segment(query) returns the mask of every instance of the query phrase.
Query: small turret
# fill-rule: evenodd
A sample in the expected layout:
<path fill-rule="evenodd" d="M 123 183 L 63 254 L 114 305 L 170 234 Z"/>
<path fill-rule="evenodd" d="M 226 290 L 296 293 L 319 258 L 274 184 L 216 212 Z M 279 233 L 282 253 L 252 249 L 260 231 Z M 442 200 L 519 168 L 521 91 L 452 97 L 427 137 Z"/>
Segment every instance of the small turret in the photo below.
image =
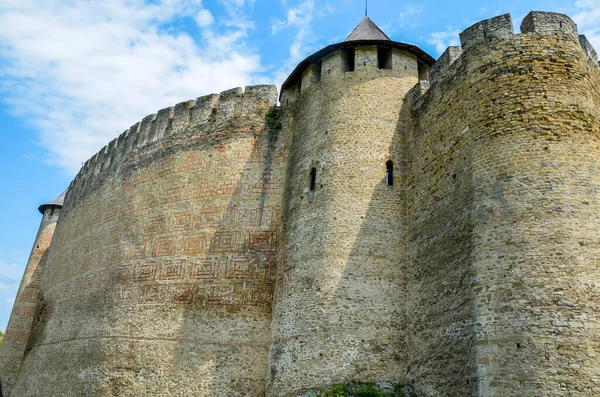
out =
<path fill-rule="evenodd" d="M 15 301 L 0 353 L 0 379 L 3 389 L 0 394 L 10 395 L 13 386 L 30 337 L 35 315 L 39 292 L 40 278 L 46 256 L 46 252 L 50 246 L 67 190 L 65 190 L 59 197 L 37 208 L 43 216 L 19 289 Z"/>
<path fill-rule="evenodd" d="M 67 190 L 66 190 L 54 200 L 47 203 L 43 204 L 38 207 L 39 212 L 45 217 L 47 212 L 51 213 L 47 216 L 58 216 L 61 208 L 62 208 Z"/>

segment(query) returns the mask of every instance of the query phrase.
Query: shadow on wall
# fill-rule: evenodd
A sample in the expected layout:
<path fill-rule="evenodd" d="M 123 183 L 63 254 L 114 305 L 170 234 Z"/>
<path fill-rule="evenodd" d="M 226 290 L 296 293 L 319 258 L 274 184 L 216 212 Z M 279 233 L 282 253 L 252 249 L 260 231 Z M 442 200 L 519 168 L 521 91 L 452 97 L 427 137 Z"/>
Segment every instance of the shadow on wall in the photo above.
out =
<path fill-rule="evenodd" d="M 232 184 L 227 187 L 229 199 L 226 205 L 220 208 L 219 218 L 214 225 L 208 223 L 202 231 L 212 236 L 207 242 L 206 254 L 202 256 L 201 261 L 216 261 L 211 268 L 214 278 L 199 281 L 195 288 L 197 305 L 186 305 L 177 331 L 178 339 L 167 380 L 188 378 L 202 383 L 198 391 L 204 395 L 226 395 L 231 396 L 264 395 L 270 334 L 272 298 L 279 246 L 281 187 L 281 137 L 277 135 L 278 131 L 268 126 L 262 134 L 243 139 L 250 144 L 250 151 L 242 155 L 246 161 L 227 149 L 239 147 L 239 141 L 225 139 L 219 143 L 223 164 L 215 174 L 220 176 L 214 179 L 222 181 L 233 175 Z M 199 377 L 197 371 L 190 371 L 190 365 L 203 368 L 205 375 Z M 204 204 L 214 206 L 214 197 L 208 197 Z M 176 386 L 172 381 L 169 392 L 176 392 Z M 198 335 L 198 328 L 204 328 L 208 333 Z M 203 324 L 212 321 L 213 325 L 208 330 Z M 215 148 L 207 148 L 205 155 L 209 155 Z M 197 211 L 205 209 L 200 206 Z"/>
<path fill-rule="evenodd" d="M 278 132 L 262 128 L 268 107 L 264 96 L 255 101 L 252 96 L 245 103 L 239 88 L 222 105 L 246 110 L 251 116 L 234 115 L 230 124 L 220 124 L 218 111 L 207 121 L 216 131 L 194 130 L 187 135 L 192 137 L 131 157 L 126 166 L 111 171 L 110 177 L 62 218 L 55 252 L 50 255 L 49 290 L 44 291 L 44 302 L 50 314 L 41 335 L 31 349 L 19 389 L 41 395 L 41 388 L 55 395 L 90 394 L 176 394 L 183 390 L 200 395 L 264 395 L 270 329 L 273 282 L 277 261 L 281 187 L 280 164 L 283 160 Z M 43 366 L 51 356 L 54 371 L 43 371 Z"/>

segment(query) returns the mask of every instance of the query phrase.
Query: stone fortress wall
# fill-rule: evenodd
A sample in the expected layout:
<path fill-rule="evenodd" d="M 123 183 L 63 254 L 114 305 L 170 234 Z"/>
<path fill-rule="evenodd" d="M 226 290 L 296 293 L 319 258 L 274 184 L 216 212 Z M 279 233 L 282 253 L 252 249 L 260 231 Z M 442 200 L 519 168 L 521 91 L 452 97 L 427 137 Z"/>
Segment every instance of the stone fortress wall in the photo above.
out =
<path fill-rule="evenodd" d="M 591 396 L 600 395 L 600 332 L 600 269 L 597 264 L 599 249 L 600 209 L 597 195 L 600 185 L 600 76 L 597 58 L 568 16 L 548 13 L 531 13 L 523 21 L 520 34 L 514 34 L 509 14 L 478 23 L 461 34 L 461 47 L 449 48 L 431 69 L 429 83 L 414 88 L 409 97 L 413 123 L 407 133 L 409 158 L 407 184 L 410 289 L 407 305 L 413 359 L 407 376 L 424 396 L 468 396 Z"/>
<path fill-rule="evenodd" d="M 411 383 L 420 396 L 592 396 L 600 394 L 600 317 L 596 303 L 600 297 L 598 189 L 600 185 L 600 75 L 595 52 L 568 17 L 551 13 L 529 13 L 518 34 L 514 34 L 508 14 L 480 22 L 461 34 L 461 47 L 450 47 L 430 69 L 410 49 L 386 48 L 384 59 L 379 45 L 356 45 L 351 57 L 342 48 L 308 64 L 295 84 L 284 87 L 278 109 L 275 87 L 261 86 L 236 89 L 179 104 L 149 116 L 126 131 L 85 164 L 69 188 L 42 272 L 33 286 L 39 289 L 21 365 L 4 365 L 7 349 L 0 350 L 0 378 L 11 395 L 118 395 L 297 396 L 341 382 L 372 381 Z M 386 162 L 394 164 L 394 185 L 386 185 Z"/>
<path fill-rule="evenodd" d="M 413 53 L 391 49 L 389 69 L 379 69 L 377 46 L 356 47 L 354 71 L 345 73 L 346 58 L 342 48 L 328 55 L 320 63 L 320 72 L 312 64 L 302 77 L 300 95 L 284 109 L 290 114 L 290 143 L 283 215 L 288 268 L 281 269 L 284 294 L 275 294 L 269 376 L 269 396 L 292 396 L 339 381 L 371 379 L 394 382 L 402 379 L 408 361 L 402 304 L 405 300 L 404 257 L 406 231 L 404 227 L 404 192 L 399 178 L 393 186 L 386 186 L 386 162 L 391 161 L 397 166 L 404 161 L 399 134 L 399 123 L 404 96 L 418 81 L 418 59 Z M 310 171 L 316 171 L 315 190 L 309 190 Z"/>
<path fill-rule="evenodd" d="M 182 394 L 263 395 L 271 316 L 271 306 L 280 220 L 282 144 L 278 132 L 265 126 L 265 114 L 276 102 L 276 90 L 270 86 L 236 89 L 186 102 L 148 117 L 128 130 L 87 163 L 69 188 L 41 284 L 43 310 L 35 321 L 42 323 L 42 330 L 30 343 L 32 347 L 20 370 L 12 395 L 178 395 Z"/>

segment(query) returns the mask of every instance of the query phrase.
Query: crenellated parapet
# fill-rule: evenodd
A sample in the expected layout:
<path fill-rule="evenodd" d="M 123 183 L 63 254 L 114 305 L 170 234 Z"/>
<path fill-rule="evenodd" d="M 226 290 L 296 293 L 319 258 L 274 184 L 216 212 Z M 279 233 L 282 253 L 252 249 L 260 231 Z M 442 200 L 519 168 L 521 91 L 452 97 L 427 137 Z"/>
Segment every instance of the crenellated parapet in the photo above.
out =
<path fill-rule="evenodd" d="M 108 175 L 122 163 L 136 157 L 153 148 L 166 147 L 177 142 L 205 138 L 249 130 L 260 130 L 264 128 L 264 117 L 267 112 L 277 102 L 277 91 L 275 86 L 257 85 L 227 90 L 220 93 L 203 96 L 196 99 L 182 102 L 147 116 L 114 139 L 84 163 L 80 171 L 70 185 L 67 201 L 75 200 L 93 184 Z"/>
<path fill-rule="evenodd" d="M 463 51 L 462 47 L 458 46 L 452 46 L 447 48 L 445 52 L 441 55 L 434 65 L 430 68 L 429 73 L 429 84 L 435 84 L 438 80 L 442 80 L 448 75 L 452 74 L 452 66 L 460 57 Z"/>
<path fill-rule="evenodd" d="M 347 41 L 329 46 L 307 58 L 298 65 L 282 86 L 280 101 L 283 106 L 288 106 L 299 100 L 303 95 L 322 83 L 326 84 L 359 75 L 363 77 L 368 75 L 374 78 L 384 77 L 401 78 L 407 77 L 412 78 L 426 79 L 429 67 L 435 62 L 430 56 L 416 46 L 389 40 L 366 40 L 359 40 Z"/>
<path fill-rule="evenodd" d="M 495 39 L 508 39 L 512 38 L 514 34 L 512 22 L 510 14 L 505 14 L 496 17 L 481 21 L 464 30 L 460 35 L 461 45 L 465 50 L 472 46 Z"/>
<path fill-rule="evenodd" d="M 551 34 L 562 33 L 574 39 L 578 38 L 577 25 L 566 15 L 558 13 L 532 11 L 522 21 L 520 28 L 522 33 Z"/>
<path fill-rule="evenodd" d="M 541 395 L 549 397 L 599 395 L 600 364 L 587 358 L 588 350 L 597 351 L 600 339 L 593 331 L 600 326 L 597 308 L 598 289 L 584 286 L 581 280 L 599 285 L 600 273 L 596 264 L 599 247 L 595 239 L 598 226 L 597 207 L 589 193 L 600 186 L 597 137 L 600 132 L 600 82 L 595 51 L 566 15 L 534 12 L 525 17 L 519 34 L 514 34 L 509 14 L 476 23 L 461 33 L 461 47 L 450 47 L 430 69 L 430 88 L 423 94 L 425 82 L 414 87 L 405 98 L 412 115 L 405 135 L 408 153 L 406 186 L 409 240 L 407 251 L 412 261 L 407 270 L 409 293 L 407 313 L 419 313 L 419 318 L 407 318 L 414 354 L 407 377 L 419 396 L 507 396 Z"/>
<path fill-rule="evenodd" d="M 570 40 L 579 44 L 584 57 L 598 68 L 597 52 L 584 35 L 579 35 L 576 24 L 567 16 L 563 14 L 544 12 L 531 12 L 524 18 L 520 27 L 521 33 L 515 35 L 510 14 L 506 14 L 478 22 L 460 33 L 461 47 L 449 47 L 432 66 L 429 71 L 429 82 L 431 86 L 448 83 L 452 80 L 457 66 L 462 62 L 463 54 L 479 50 L 483 47 L 493 50 L 503 51 L 502 46 L 497 44 L 508 41 L 521 41 L 525 35 L 556 35 L 562 40 Z M 478 62 L 483 60 L 476 56 Z"/>
<path fill-rule="evenodd" d="M 70 186 L 63 205 L 62 197 L 39 207 L 44 216 L 0 353 L 0 382 L 15 395 L 153 395 L 161 393 L 230 396 L 293 397 L 331 389 L 332 384 L 367 384 L 389 389 L 407 384 L 419 396 L 587 397 L 600 394 L 600 332 L 599 203 L 595 196 L 600 189 L 600 76 L 596 50 L 568 16 L 554 13 L 530 12 L 516 34 L 509 13 L 478 22 L 460 33 L 461 45 L 447 48 L 437 61 L 413 45 L 391 41 L 367 16 L 344 42 L 329 46 L 301 61 L 282 86 L 279 108 L 275 86 L 236 88 L 186 101 L 144 117 L 87 160 Z"/>

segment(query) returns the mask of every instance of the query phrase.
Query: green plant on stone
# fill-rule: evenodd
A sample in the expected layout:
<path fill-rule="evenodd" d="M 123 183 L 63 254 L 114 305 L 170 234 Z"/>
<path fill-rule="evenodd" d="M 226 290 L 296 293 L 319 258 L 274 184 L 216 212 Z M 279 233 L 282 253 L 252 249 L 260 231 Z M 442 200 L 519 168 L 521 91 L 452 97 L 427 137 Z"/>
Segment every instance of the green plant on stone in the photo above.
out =
<path fill-rule="evenodd" d="M 324 397 L 344 397 L 348 396 L 348 391 L 349 393 L 348 386 L 346 385 L 335 385 L 330 389 L 322 392 L 321 396 Z"/>
<path fill-rule="evenodd" d="M 410 387 L 406 390 L 406 385 L 400 384 L 393 384 L 393 390 L 384 390 L 375 383 L 367 382 L 352 382 L 350 383 L 333 385 L 330 389 L 324 390 L 320 392 L 320 397 L 417 397 Z"/>
<path fill-rule="evenodd" d="M 265 122 L 268 127 L 277 130 L 281 130 L 282 126 L 281 122 L 279 122 L 279 109 L 275 106 L 273 106 L 266 115 L 265 118 Z"/>

